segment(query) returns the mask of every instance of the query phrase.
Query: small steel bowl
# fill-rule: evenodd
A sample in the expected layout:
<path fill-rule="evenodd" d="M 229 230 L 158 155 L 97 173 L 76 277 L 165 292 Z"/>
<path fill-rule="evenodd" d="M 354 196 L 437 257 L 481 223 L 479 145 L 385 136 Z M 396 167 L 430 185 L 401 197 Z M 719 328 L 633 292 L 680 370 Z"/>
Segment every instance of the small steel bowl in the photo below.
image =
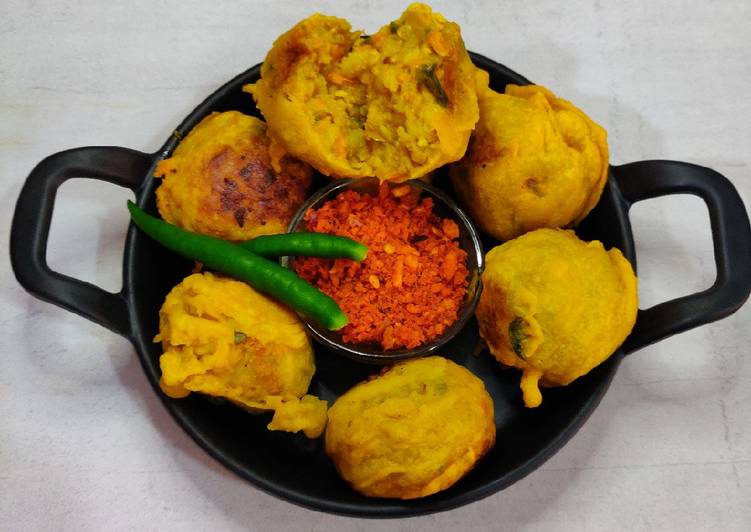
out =
<path fill-rule="evenodd" d="M 314 339 L 334 351 L 357 361 L 376 364 L 388 364 L 400 360 L 432 354 L 457 334 L 472 316 L 481 292 L 481 281 L 480 277 L 484 267 L 484 255 L 479 236 L 471 221 L 453 200 L 440 190 L 422 180 L 411 180 L 391 186 L 406 184 L 420 191 L 421 197 L 429 197 L 433 199 L 433 212 L 442 218 L 454 219 L 460 229 L 459 245 L 467 253 L 468 285 L 466 294 L 458 311 L 456 320 L 443 334 L 431 341 L 412 349 L 385 350 L 378 344 L 351 344 L 343 342 L 341 332 L 331 331 L 301 316 Z M 355 190 L 361 193 L 376 194 L 379 186 L 378 179 L 339 179 L 325 186 L 312 195 L 300 208 L 289 224 L 288 232 L 306 231 L 304 216 L 309 209 L 317 209 L 340 193 L 346 190 Z M 282 257 L 281 264 L 285 267 L 291 267 L 290 257 Z"/>

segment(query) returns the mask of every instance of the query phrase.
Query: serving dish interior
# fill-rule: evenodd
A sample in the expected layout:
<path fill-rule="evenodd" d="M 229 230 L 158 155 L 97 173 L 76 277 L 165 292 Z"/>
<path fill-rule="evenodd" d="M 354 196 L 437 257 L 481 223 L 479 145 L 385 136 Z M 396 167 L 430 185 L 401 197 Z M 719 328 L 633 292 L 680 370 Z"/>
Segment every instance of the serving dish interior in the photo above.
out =
<path fill-rule="evenodd" d="M 531 471 L 563 445 L 586 419 L 602 397 L 622 357 L 620 351 L 589 374 L 566 387 L 546 390 L 543 406 L 525 410 L 521 396 L 518 371 L 501 368 L 488 352 L 480 350 L 477 325 L 474 318 L 437 353 L 467 367 L 483 380 L 494 401 L 497 443 L 469 474 L 450 489 L 423 499 L 401 501 L 367 498 L 355 492 L 339 476 L 323 450 L 323 439 L 309 440 L 303 436 L 269 431 L 265 428 L 271 414 L 252 416 L 229 403 L 217 404 L 197 394 L 178 400 L 166 398 L 158 389 L 160 345 L 152 341 L 158 330 L 158 312 L 165 295 L 192 270 L 193 264 L 169 252 L 131 227 L 126 245 L 124 292 L 127 296 L 133 325 L 132 338 L 151 383 L 177 421 L 211 454 L 232 470 L 264 489 L 296 503 L 321 510 L 361 516 L 397 516 L 420 514 L 454 507 L 487 495 L 512 483 Z M 580 238 L 601 240 L 607 247 L 617 246 L 635 264 L 633 243 L 626 215 L 626 206 L 614 181 L 610 179 L 597 206 L 577 229 Z M 309 392 L 332 403 L 341 393 L 379 369 L 343 357 L 316 344 L 316 373 Z M 231 81 L 195 109 L 162 148 L 161 157 L 168 156 L 180 137 L 211 111 L 237 110 L 260 117 L 250 97 L 241 91 L 241 86 L 258 78 L 260 68 L 254 67 Z M 474 63 L 490 72 L 491 87 L 500 92 L 507 83 L 525 84 L 527 80 L 502 66 L 472 53 Z M 151 214 L 157 214 L 154 192 L 159 183 L 149 175 L 138 192 L 139 204 Z M 439 169 L 433 183 L 453 197 L 453 192 L 444 172 Z M 483 246 L 486 251 L 498 243 L 483 236 Z M 313 186 L 318 188 L 329 181 L 319 175 Z"/>

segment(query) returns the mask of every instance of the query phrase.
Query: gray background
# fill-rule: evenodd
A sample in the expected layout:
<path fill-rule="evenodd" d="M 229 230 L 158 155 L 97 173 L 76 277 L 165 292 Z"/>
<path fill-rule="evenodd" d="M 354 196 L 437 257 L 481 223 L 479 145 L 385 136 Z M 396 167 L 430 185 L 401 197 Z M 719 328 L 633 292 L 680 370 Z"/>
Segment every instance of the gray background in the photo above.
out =
<path fill-rule="evenodd" d="M 31 298 L 16 284 L 6 255 L 2 256 L 0 360 L 0 529 L 123 530 L 556 530 L 751 530 L 751 363 L 748 358 L 750 305 L 723 321 L 672 338 L 634 354 L 624 362 L 600 407 L 571 443 L 538 470 L 503 492 L 450 512 L 407 520 L 365 521 L 317 513 L 277 500 L 233 476 L 206 456 L 172 421 L 147 383 L 128 342 L 83 319 Z M 153 152 L 192 108 L 224 81 L 261 60 L 276 36 L 315 10 L 350 18 L 354 26 L 371 31 L 399 15 L 406 2 L 200 2 L 193 0 L 162 2 L 31 1 L 3 0 L 0 6 L 0 245 L 6 250 L 12 208 L 25 175 L 44 156 L 69 147 L 112 144 Z M 552 2 L 508 0 L 476 2 L 434 2 L 434 7 L 461 25 L 467 46 L 505 64 L 580 106 L 608 130 L 613 164 L 652 158 L 678 159 L 709 166 L 730 177 L 748 204 L 751 136 L 751 55 L 748 48 L 751 7 L 749 0 L 661 1 L 650 2 L 590 0 Z M 697 198 L 681 196 L 639 203 L 632 212 L 639 262 L 641 307 L 709 287 L 715 276 L 706 208 Z M 119 288 L 128 191 L 102 183 L 73 180 L 60 189 L 47 256 L 53 268 L 115 291 Z"/>

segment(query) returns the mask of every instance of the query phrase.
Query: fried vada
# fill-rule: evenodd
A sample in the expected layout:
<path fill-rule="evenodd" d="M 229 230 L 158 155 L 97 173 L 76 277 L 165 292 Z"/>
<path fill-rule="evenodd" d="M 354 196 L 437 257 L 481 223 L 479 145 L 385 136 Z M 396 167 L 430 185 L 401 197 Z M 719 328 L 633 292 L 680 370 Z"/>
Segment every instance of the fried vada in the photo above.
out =
<path fill-rule="evenodd" d="M 309 163 L 323 174 L 334 177 L 377 177 L 383 180 L 400 181 L 420 177 L 445 164 L 460 159 L 465 153 L 471 132 L 479 117 L 473 67 L 460 34 L 460 28 L 423 4 L 412 4 L 400 17 L 369 37 L 353 30 L 347 20 L 316 14 L 302 21 L 276 40 L 261 68 L 261 80 L 244 88 L 252 94 L 269 127 L 273 152 L 278 155 L 288 153 Z"/>
<path fill-rule="evenodd" d="M 207 273 L 188 276 L 168 294 L 160 311 L 159 333 L 154 341 L 161 341 L 164 353 L 160 357 L 161 378 L 160 385 L 165 394 L 180 399 L 193 391 L 227 399 L 253 412 L 275 411 L 268 429 L 295 432 L 302 430 L 310 438 L 318 437 L 325 427 L 327 403 L 306 394 L 315 369 L 313 350 L 303 325 L 292 311 L 253 289 L 245 283 Z"/>
<path fill-rule="evenodd" d="M 380 375 L 357 385 L 338 398 L 329 411 L 329 421 L 325 436 L 325 449 L 341 476 L 357 491 L 367 496 L 406 499 L 423 497 L 448 488 L 468 472 L 494 444 L 496 432 L 493 403 L 482 381 L 465 368 L 438 355 L 402 362 L 384 370 Z"/>
<path fill-rule="evenodd" d="M 234 111 L 212 113 L 195 126 L 178 145 L 171 156 L 157 164 L 155 175 L 164 177 L 156 193 L 158 210 L 165 220 L 189 231 L 234 241 L 246 240 L 262 234 L 283 233 L 292 217 L 303 202 L 311 182 L 312 170 L 308 165 L 289 157 L 282 158 L 277 169 L 271 168 L 266 126 L 260 119 Z"/>
<path fill-rule="evenodd" d="M 507 84 L 504 95 L 487 88 L 487 73 L 478 70 L 478 90 L 480 117 L 464 158 L 449 168 L 453 186 L 462 204 L 482 230 L 504 242 L 536 228 L 573 227 L 581 221 L 597 203 L 607 179 L 608 167 L 608 149 L 606 132 L 578 108 L 539 85 L 520 86 Z"/>
<path fill-rule="evenodd" d="M 553 386 L 569 384 L 607 359 L 627 337 L 634 325 L 638 308 L 637 293 L 637 280 L 631 265 L 616 247 L 606 251 L 599 241 L 583 242 L 570 230 L 538 229 L 498 246 L 487 253 L 482 277 L 483 289 L 476 311 L 481 336 L 496 359 L 502 363 L 522 370 L 521 387 L 526 407 L 538 407 L 543 399 L 538 384 Z"/>

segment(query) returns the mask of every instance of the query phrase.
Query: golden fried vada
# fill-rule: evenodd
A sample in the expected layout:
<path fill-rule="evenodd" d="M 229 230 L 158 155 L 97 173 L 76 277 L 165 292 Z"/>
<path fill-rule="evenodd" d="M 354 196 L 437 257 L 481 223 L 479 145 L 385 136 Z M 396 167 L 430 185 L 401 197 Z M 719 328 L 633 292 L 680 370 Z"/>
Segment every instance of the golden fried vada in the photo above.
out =
<path fill-rule="evenodd" d="M 464 155 L 471 131 L 479 118 L 473 68 L 460 34 L 460 28 L 423 4 L 411 4 L 401 17 L 370 36 L 352 30 L 347 20 L 316 14 L 300 22 L 276 40 L 261 68 L 261 80 L 244 88 L 252 94 L 268 125 L 274 154 L 288 153 L 309 163 L 323 174 L 334 177 L 377 177 L 383 180 L 401 181 L 421 176 Z"/>
<path fill-rule="evenodd" d="M 579 223 L 597 203 L 607 179 L 608 167 L 608 149 L 606 132 L 579 109 L 542 86 L 525 86 L 507 85 L 503 95 L 487 88 L 487 74 L 479 70 L 478 89 L 480 116 L 464 159 L 450 167 L 453 186 L 462 204 L 483 231 L 504 242 L 536 228 L 572 227 Z"/>
<path fill-rule="evenodd" d="M 276 170 L 271 168 L 266 124 L 256 118 L 234 111 L 208 115 L 180 142 L 170 157 L 158 163 L 155 174 L 164 178 L 156 192 L 158 209 L 164 219 L 187 230 L 233 241 L 246 240 L 262 234 L 283 233 L 292 217 L 303 202 L 311 182 L 312 170 L 309 166 L 290 157 L 283 158 Z"/>
<path fill-rule="evenodd" d="M 194 392 L 225 398 L 253 412 L 274 411 L 274 416 L 267 428 L 292 432 L 303 431 L 310 438 L 318 437 L 323 431 L 326 421 L 326 402 L 306 394 L 315 369 L 313 350 L 303 325 L 292 311 L 253 289 L 245 283 L 207 273 L 188 276 L 168 294 L 160 311 L 160 329 L 154 341 L 161 341 L 164 353 L 160 357 L 161 378 L 160 385 L 165 394 L 174 398 L 180 398 Z"/>
<path fill-rule="evenodd" d="M 329 411 L 329 421 L 325 436 L 325 449 L 341 476 L 357 491 L 367 496 L 408 499 L 426 496 L 448 488 L 469 471 L 495 442 L 494 405 L 482 381 L 465 368 L 438 356 L 399 362 L 367 381 L 357 385 L 338 398 Z"/>
<path fill-rule="evenodd" d="M 537 407 L 543 399 L 537 383 L 551 386 L 568 384 L 606 360 L 627 337 L 634 325 L 638 308 L 637 281 L 631 265 L 616 247 L 606 251 L 599 241 L 583 242 L 570 230 L 538 229 L 498 246 L 487 253 L 482 277 L 483 289 L 476 311 L 480 333 L 494 357 L 502 363 L 523 370 L 521 386 L 526 407 Z"/>

